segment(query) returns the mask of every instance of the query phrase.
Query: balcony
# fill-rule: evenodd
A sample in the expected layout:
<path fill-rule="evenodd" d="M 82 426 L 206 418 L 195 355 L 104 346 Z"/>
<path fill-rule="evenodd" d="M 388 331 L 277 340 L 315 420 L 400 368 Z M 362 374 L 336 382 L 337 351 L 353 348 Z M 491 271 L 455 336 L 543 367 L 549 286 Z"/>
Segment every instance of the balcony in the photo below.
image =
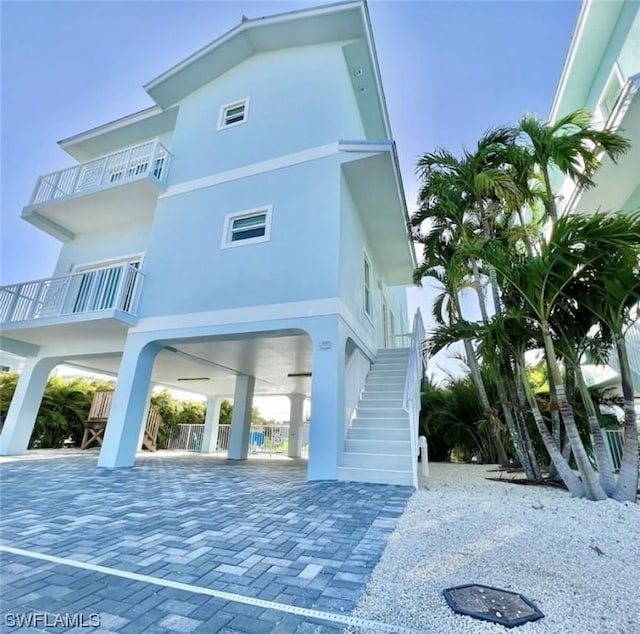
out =
<path fill-rule="evenodd" d="M 5 336 L 30 343 L 43 344 L 59 333 L 58 328 L 76 324 L 97 338 L 107 331 L 121 331 L 137 323 L 136 310 L 142 284 L 142 275 L 137 266 L 127 263 L 114 266 L 98 268 L 65 276 L 26 282 L 0 287 L 0 325 Z M 97 320 L 106 328 L 95 329 Z"/>
<path fill-rule="evenodd" d="M 170 152 L 156 139 L 138 145 L 129 147 L 99 158 L 39 177 L 28 205 L 23 209 L 22 216 L 33 224 L 64 241 L 71 240 L 79 233 L 85 233 L 132 222 L 142 222 L 152 218 L 159 193 L 164 192 L 169 166 Z"/>

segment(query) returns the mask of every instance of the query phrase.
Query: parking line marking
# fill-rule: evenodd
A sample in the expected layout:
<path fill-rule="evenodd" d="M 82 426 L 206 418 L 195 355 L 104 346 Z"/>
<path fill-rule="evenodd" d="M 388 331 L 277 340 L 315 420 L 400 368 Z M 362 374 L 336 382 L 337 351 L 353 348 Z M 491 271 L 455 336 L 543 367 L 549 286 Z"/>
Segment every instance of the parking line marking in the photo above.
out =
<path fill-rule="evenodd" d="M 211 596 L 226 601 L 244 604 L 341 624 L 367 628 L 371 631 L 399 634 L 419 634 L 416 630 L 403 627 L 336 613 L 322 611 L 285 604 L 189 584 L 118 569 L 26 550 L 5 545 L 0 545 L 0 552 L 8 553 L 61 565 L 68 566 L 127 579 L 180 590 L 191 593 Z"/>

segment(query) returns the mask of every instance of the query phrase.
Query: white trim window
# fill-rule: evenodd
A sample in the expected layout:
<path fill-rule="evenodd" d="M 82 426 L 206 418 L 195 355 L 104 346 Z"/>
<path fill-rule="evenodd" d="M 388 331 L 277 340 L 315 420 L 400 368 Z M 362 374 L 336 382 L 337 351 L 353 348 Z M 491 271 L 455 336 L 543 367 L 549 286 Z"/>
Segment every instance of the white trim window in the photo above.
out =
<path fill-rule="evenodd" d="M 598 102 L 597 107 L 604 121 L 608 120 L 622 91 L 624 83 L 624 78 L 616 63 L 614 65 Z"/>
<path fill-rule="evenodd" d="M 365 315 L 372 319 L 372 291 L 371 293 L 372 285 L 372 269 L 371 264 L 366 254 L 364 254 L 363 259 L 363 307 Z"/>
<path fill-rule="evenodd" d="M 227 214 L 225 218 L 223 233 L 222 248 L 234 247 L 263 242 L 270 240 L 271 223 L 271 214 L 272 210 L 271 206 L 267 206 L 260 208 Z"/>
<path fill-rule="evenodd" d="M 220 110 L 218 126 L 218 130 L 224 129 L 245 123 L 248 117 L 249 97 L 235 102 L 221 106 Z"/>

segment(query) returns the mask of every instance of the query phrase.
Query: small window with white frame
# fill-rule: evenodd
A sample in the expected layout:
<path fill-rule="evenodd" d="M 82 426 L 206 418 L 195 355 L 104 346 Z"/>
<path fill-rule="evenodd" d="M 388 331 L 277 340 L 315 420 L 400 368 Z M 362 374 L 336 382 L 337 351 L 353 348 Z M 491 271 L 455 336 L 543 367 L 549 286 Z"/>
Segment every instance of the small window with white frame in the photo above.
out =
<path fill-rule="evenodd" d="M 232 247 L 263 242 L 270 240 L 271 216 L 271 206 L 229 214 L 225 218 L 225 223 L 223 233 L 222 248 Z"/>
<path fill-rule="evenodd" d="M 249 99 L 247 98 L 223 106 L 221 106 L 218 125 L 218 130 L 223 129 L 241 124 L 247 121 L 248 113 Z"/>
<path fill-rule="evenodd" d="M 621 93 L 623 88 L 623 77 L 616 63 L 613 68 L 611 73 L 606 83 L 598 103 L 598 108 L 604 121 L 606 121 L 610 116 Z"/>
<path fill-rule="evenodd" d="M 372 317 L 372 295 L 371 291 L 372 287 L 372 271 L 371 264 L 366 254 L 365 254 L 363 258 L 363 306 L 365 314 L 371 319 Z"/>

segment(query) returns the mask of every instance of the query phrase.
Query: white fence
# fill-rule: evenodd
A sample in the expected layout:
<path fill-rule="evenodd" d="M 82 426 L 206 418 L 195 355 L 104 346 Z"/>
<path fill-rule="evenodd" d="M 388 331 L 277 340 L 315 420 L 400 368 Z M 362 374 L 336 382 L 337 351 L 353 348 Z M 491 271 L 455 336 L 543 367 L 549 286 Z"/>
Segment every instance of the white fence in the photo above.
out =
<path fill-rule="evenodd" d="M 613 465 L 616 470 L 620 468 L 624 444 L 623 440 L 624 438 L 622 429 L 602 429 L 603 435 L 612 461 Z"/>
<path fill-rule="evenodd" d="M 116 185 L 143 176 L 151 176 L 160 182 L 165 182 L 170 154 L 157 139 L 138 145 L 129 147 L 94 160 L 39 177 L 30 201 L 30 205 L 44 203 L 76 194 L 85 193 L 99 189 L 107 185 Z"/>
<path fill-rule="evenodd" d="M 249 454 L 267 454 L 286 455 L 288 451 L 289 431 L 290 427 L 287 423 L 280 425 L 268 425 L 251 427 L 249 441 Z M 201 450 L 204 434 L 204 424 L 194 424 L 192 425 L 178 425 L 176 430 L 169 437 L 166 444 L 166 449 L 197 452 Z M 215 452 L 225 454 L 228 450 L 230 434 L 230 425 L 226 424 L 218 426 L 218 434 Z M 302 452 L 304 456 L 308 451 L 309 435 L 309 424 L 302 424 Z"/>
<path fill-rule="evenodd" d="M 141 285 L 141 274 L 135 266 L 127 263 L 116 266 L 100 268 L 65 276 L 32 281 L 0 287 L 0 322 L 4 323 L 17 322 L 73 314 L 78 314 L 111 309 L 115 309 L 134 314 Z"/>

